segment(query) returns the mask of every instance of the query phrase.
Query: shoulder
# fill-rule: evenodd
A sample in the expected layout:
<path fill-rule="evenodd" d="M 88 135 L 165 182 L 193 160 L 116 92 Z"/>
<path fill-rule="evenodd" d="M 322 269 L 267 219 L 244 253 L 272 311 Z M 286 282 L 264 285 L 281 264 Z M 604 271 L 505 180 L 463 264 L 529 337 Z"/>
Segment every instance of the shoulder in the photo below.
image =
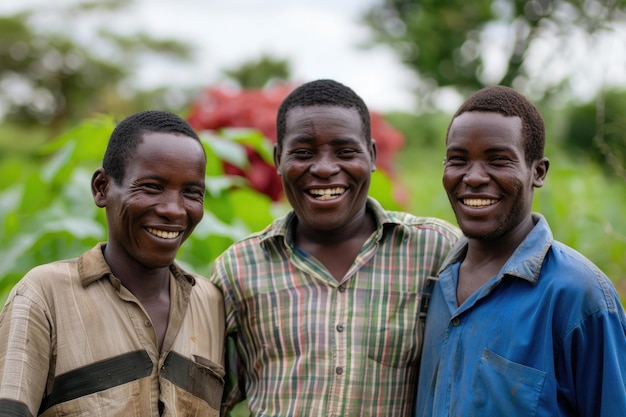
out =
<path fill-rule="evenodd" d="M 53 289 L 70 284 L 79 282 L 78 263 L 78 258 L 62 260 L 40 265 L 34 267 L 26 273 L 22 279 L 16 284 L 15 288 L 19 291 L 36 290 L 45 291 L 48 289 Z"/>
<path fill-rule="evenodd" d="M 25 306 L 27 305 L 31 308 L 35 307 L 47 311 L 59 301 L 56 299 L 62 299 L 65 294 L 70 294 L 81 287 L 80 282 L 77 259 L 68 259 L 40 265 L 34 267 L 30 270 L 14 285 L 9 294 L 7 299 L 6 304 L 13 304 L 18 301 Z"/>
<path fill-rule="evenodd" d="M 402 225 L 408 228 L 411 233 L 440 235 L 441 237 L 454 243 L 456 243 L 462 234 L 459 228 L 446 220 L 434 217 L 417 216 L 409 213 L 397 211 L 388 211 L 387 216 L 391 221 Z"/>
<path fill-rule="evenodd" d="M 291 212 L 286 215 L 276 219 L 263 230 L 249 234 L 233 243 L 218 256 L 216 260 L 216 264 L 242 263 L 252 262 L 256 262 L 260 259 L 265 259 L 267 256 L 267 249 L 272 247 L 279 246 L 281 242 L 285 242 L 288 231 L 288 224 L 292 215 Z"/>
<path fill-rule="evenodd" d="M 600 311 L 621 311 L 622 307 L 616 289 L 608 277 L 593 263 L 583 255 L 574 249 L 558 241 L 554 241 L 546 255 L 541 272 L 540 283 L 544 285 L 548 285 L 556 292 L 565 298 L 568 309 L 576 308 L 587 314 L 594 314 Z"/>
<path fill-rule="evenodd" d="M 218 287 L 206 277 L 201 275 L 195 274 L 188 274 L 194 277 L 195 283 L 192 290 L 197 295 L 201 296 L 205 299 L 214 300 L 218 301 L 222 299 L 222 293 Z"/>

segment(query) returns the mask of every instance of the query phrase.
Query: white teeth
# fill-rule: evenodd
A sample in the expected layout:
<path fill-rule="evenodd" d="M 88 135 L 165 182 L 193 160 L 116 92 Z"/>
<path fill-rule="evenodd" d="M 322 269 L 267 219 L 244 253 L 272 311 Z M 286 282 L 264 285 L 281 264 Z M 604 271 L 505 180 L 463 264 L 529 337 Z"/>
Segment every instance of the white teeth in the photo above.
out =
<path fill-rule="evenodd" d="M 181 232 L 170 232 L 156 229 L 147 227 L 147 230 L 149 233 L 164 239 L 173 239 L 179 236 Z"/>
<path fill-rule="evenodd" d="M 498 202 L 498 200 L 492 199 L 463 199 L 462 201 L 464 205 L 470 206 L 473 207 L 484 207 L 489 206 Z"/>
<path fill-rule="evenodd" d="M 346 191 L 344 187 L 334 187 L 336 188 L 320 189 L 313 189 L 309 190 L 309 193 L 319 200 L 328 200 L 337 198 Z"/>

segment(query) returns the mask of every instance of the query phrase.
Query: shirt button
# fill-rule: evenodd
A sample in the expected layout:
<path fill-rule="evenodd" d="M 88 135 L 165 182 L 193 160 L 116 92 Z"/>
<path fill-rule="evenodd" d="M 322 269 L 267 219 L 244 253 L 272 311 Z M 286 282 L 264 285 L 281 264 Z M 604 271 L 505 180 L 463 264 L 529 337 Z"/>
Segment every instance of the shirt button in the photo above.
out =
<path fill-rule="evenodd" d="M 452 322 L 453 326 L 458 326 L 460 323 L 460 319 L 457 317 L 456 317 L 452 319 Z"/>
<path fill-rule="evenodd" d="M 151 320 L 145 320 L 144 323 L 145 327 L 151 327 L 152 325 L 150 321 Z"/>
<path fill-rule="evenodd" d="M 344 326 L 340 324 L 339 323 L 336 327 L 336 330 L 339 332 L 343 332 L 344 328 Z"/>
<path fill-rule="evenodd" d="M 338 287 L 338 290 L 341 292 L 345 292 L 346 288 L 345 289 L 345 285 L 342 285 Z"/>
<path fill-rule="evenodd" d="M 337 367 L 336 370 L 336 374 L 339 375 L 343 374 L 343 368 L 341 367 Z"/>

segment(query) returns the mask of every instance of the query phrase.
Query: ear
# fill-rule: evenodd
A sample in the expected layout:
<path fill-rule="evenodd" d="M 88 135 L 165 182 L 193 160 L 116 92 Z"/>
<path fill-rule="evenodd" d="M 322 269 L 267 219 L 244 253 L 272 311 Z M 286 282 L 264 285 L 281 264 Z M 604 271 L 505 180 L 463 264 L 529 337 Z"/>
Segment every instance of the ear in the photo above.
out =
<path fill-rule="evenodd" d="M 276 169 L 279 176 L 281 175 L 279 170 L 281 157 L 281 152 L 280 148 L 278 144 L 275 144 L 273 150 L 273 154 L 274 164 Z"/>
<path fill-rule="evenodd" d="M 106 207 L 106 197 L 109 183 L 110 179 L 103 168 L 98 168 L 92 176 L 91 183 L 91 189 L 94 201 L 97 206 L 101 208 Z"/>
<path fill-rule="evenodd" d="M 377 147 L 376 142 L 374 138 L 371 139 L 370 149 L 371 165 L 371 170 L 372 172 L 376 171 L 377 151 Z"/>
<path fill-rule="evenodd" d="M 544 157 L 540 159 L 533 162 L 533 185 L 535 188 L 539 188 L 543 186 L 547 173 L 549 169 L 549 162 L 548 158 Z"/>

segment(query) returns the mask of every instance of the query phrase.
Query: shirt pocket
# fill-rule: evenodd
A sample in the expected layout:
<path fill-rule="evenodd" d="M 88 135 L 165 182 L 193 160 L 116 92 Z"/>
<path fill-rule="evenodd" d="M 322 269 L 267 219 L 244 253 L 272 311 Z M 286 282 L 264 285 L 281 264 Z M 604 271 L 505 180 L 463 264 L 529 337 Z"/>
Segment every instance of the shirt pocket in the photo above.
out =
<path fill-rule="evenodd" d="M 492 415 L 505 415 L 509 417 L 535 415 L 546 378 L 546 372 L 511 361 L 485 348 L 479 362 L 474 386 L 475 392 L 473 397 L 472 406 L 473 415 L 479 416 Z"/>
<path fill-rule="evenodd" d="M 176 409 L 194 410 L 198 412 L 207 409 L 207 405 L 213 410 L 219 410 L 224 387 L 224 368 L 209 359 L 193 354 L 191 360 L 173 351 L 168 354 L 160 373 L 165 380 L 176 386 Z"/>
<path fill-rule="evenodd" d="M 419 293 L 406 293 L 395 291 L 385 291 L 370 297 L 362 308 L 366 309 L 365 313 L 368 318 L 368 328 L 366 333 L 369 358 L 386 366 L 400 368 L 411 366 L 415 364 L 419 357 L 421 338 L 420 329 L 418 325 L 419 315 L 418 309 L 420 297 Z"/>
<path fill-rule="evenodd" d="M 247 300 L 248 316 L 247 330 L 251 336 L 254 344 L 257 345 L 256 351 L 261 352 L 269 358 L 274 359 L 280 358 L 281 360 L 294 357 L 305 349 L 313 349 L 318 345 L 311 345 L 308 340 L 319 324 L 308 312 L 307 297 L 302 295 L 293 294 L 285 290 L 267 294 L 258 294 Z"/>
<path fill-rule="evenodd" d="M 143 405 L 140 397 L 141 387 L 146 385 L 147 378 L 137 380 L 118 386 L 60 403 L 46 410 L 39 417 L 77 417 L 81 416 L 106 417 L 138 417 L 146 414 L 141 410 L 150 407 Z"/>

